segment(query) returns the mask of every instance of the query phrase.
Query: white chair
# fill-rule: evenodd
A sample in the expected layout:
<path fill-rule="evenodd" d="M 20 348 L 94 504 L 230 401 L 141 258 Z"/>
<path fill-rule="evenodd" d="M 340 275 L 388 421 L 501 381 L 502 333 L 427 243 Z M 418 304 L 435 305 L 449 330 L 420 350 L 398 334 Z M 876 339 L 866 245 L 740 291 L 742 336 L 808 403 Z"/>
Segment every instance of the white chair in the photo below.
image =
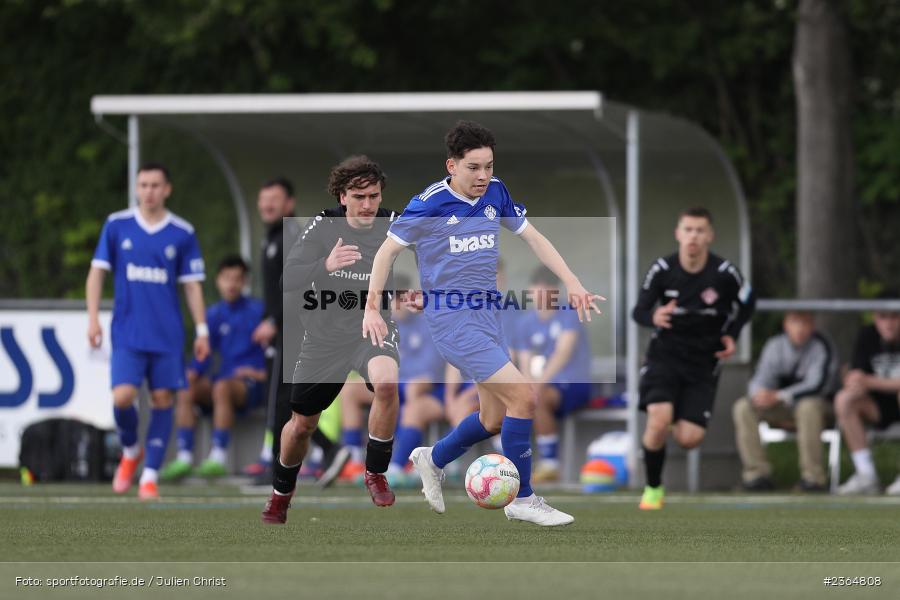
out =
<path fill-rule="evenodd" d="M 841 436 L 840 431 L 836 428 L 823 430 L 821 434 L 821 442 L 828 444 L 828 464 L 830 476 L 830 493 L 836 493 L 840 480 L 840 458 Z M 772 427 L 762 420 L 759 425 L 759 431 L 760 439 L 763 445 L 796 439 L 796 432 Z"/>

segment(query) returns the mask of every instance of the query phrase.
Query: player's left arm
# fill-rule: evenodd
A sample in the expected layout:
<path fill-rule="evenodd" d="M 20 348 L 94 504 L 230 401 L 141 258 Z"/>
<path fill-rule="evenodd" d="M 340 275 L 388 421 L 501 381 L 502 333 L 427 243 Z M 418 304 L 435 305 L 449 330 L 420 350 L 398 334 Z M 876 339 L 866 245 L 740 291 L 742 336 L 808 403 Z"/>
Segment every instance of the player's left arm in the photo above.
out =
<path fill-rule="evenodd" d="M 178 280 L 184 287 L 186 301 L 193 321 L 195 325 L 196 335 L 194 343 L 194 355 L 201 363 L 210 355 L 209 330 L 206 320 L 206 313 L 202 289 L 202 282 L 205 278 L 205 266 L 196 236 L 192 231 L 184 240 L 178 256 L 179 263 L 177 268 Z"/>
<path fill-rule="evenodd" d="M 579 333 L 573 329 L 562 331 L 558 336 L 555 349 L 548 359 L 547 363 L 541 376 L 539 383 L 546 383 L 551 382 L 556 375 L 562 370 L 571 359 L 575 350 Z"/>
<path fill-rule="evenodd" d="M 733 355 L 736 350 L 736 342 L 743 327 L 748 322 L 754 313 L 756 301 L 755 293 L 748 281 L 745 280 L 735 265 L 730 265 L 722 275 L 726 277 L 728 294 L 737 305 L 737 313 L 726 329 L 721 339 L 724 349 L 715 354 L 716 358 L 721 360 L 726 359 Z"/>
<path fill-rule="evenodd" d="M 362 337 L 370 339 L 373 345 L 381 346 L 388 332 L 387 326 L 381 314 L 381 298 L 392 267 L 397 257 L 406 247 L 388 236 L 383 243 L 374 257 L 372 271 L 370 275 L 368 292 L 362 327 Z"/>
<path fill-rule="evenodd" d="M 598 314 L 602 314 L 596 302 L 606 300 L 601 296 L 587 291 L 551 242 L 533 226 L 529 223 L 519 235 L 531 248 L 540 261 L 558 276 L 566 287 L 568 299 L 576 308 L 579 320 L 591 320 L 590 312 L 591 308 Z"/>
<path fill-rule="evenodd" d="M 187 281 L 183 283 L 186 302 L 195 326 L 196 334 L 195 340 L 193 346 L 194 355 L 198 361 L 202 362 L 208 357 L 210 352 L 209 335 L 209 329 L 206 322 L 205 307 L 203 296 L 202 286 L 199 281 Z"/>

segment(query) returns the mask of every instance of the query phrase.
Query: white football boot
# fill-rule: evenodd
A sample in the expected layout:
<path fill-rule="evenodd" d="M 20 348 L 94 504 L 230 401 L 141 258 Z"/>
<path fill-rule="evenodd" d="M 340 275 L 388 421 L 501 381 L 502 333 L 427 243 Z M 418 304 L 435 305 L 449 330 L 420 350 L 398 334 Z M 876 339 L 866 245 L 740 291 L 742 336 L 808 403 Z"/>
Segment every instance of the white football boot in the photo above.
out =
<path fill-rule="evenodd" d="M 898 475 L 894 482 L 888 487 L 885 491 L 887 495 L 896 496 L 900 496 L 900 475 Z"/>
<path fill-rule="evenodd" d="M 873 475 L 864 475 L 856 473 L 838 488 L 837 495 L 853 495 L 876 494 L 880 493 L 880 486 L 877 476 Z"/>
<path fill-rule="evenodd" d="M 574 517 L 548 505 L 542 497 L 533 494 L 529 497 L 516 499 L 504 508 L 504 512 L 509 520 L 517 520 L 530 522 L 542 526 L 557 526 L 570 524 L 574 521 Z"/>
<path fill-rule="evenodd" d="M 420 447 L 415 449 L 411 452 L 409 457 L 423 484 L 422 491 L 428 503 L 433 511 L 442 515 L 445 511 L 445 506 L 442 493 L 442 484 L 445 475 L 443 470 L 435 466 L 432 460 L 432 447 Z"/>

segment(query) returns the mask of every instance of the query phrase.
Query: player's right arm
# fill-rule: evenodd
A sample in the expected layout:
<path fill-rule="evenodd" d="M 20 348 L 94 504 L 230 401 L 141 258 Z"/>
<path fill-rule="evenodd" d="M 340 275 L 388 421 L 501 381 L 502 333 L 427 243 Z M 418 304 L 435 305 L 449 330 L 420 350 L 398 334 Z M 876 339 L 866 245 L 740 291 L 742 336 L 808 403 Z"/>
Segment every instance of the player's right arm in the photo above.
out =
<path fill-rule="evenodd" d="M 102 342 L 102 328 L 99 321 L 99 310 L 105 276 L 105 270 L 99 267 L 92 266 L 89 271 L 86 282 L 86 302 L 89 321 L 87 334 L 90 346 L 94 348 L 99 348 Z"/>
<path fill-rule="evenodd" d="M 384 339 L 388 332 L 387 326 L 381 314 L 381 300 L 383 291 L 392 267 L 397 257 L 406 247 L 389 236 L 383 243 L 374 257 L 372 271 L 370 277 L 365 310 L 362 325 L 362 337 L 370 339 L 373 345 L 382 346 Z"/>
<path fill-rule="evenodd" d="M 644 278 L 638 297 L 637 302 L 632 312 L 632 317 L 638 324 L 649 327 L 671 328 L 671 315 L 676 306 L 676 300 L 672 300 L 667 304 L 656 307 L 661 297 L 662 279 L 665 269 L 663 259 L 659 259 L 652 264 Z"/>
<path fill-rule="evenodd" d="M 115 256 L 116 246 L 113 233 L 110 229 L 111 220 L 107 220 L 102 229 L 86 281 L 86 303 L 89 321 L 87 334 L 90 347 L 99 348 L 102 343 L 102 328 L 99 321 L 99 311 L 102 294 L 105 272 L 111 270 L 115 262 Z"/>
<path fill-rule="evenodd" d="M 329 221 L 321 214 L 312 219 L 291 249 L 285 262 L 281 280 L 281 289 L 286 292 L 307 290 L 317 278 L 351 265 L 361 258 L 357 245 L 344 245 L 343 240 L 339 237 L 334 247 L 327 241 L 327 230 L 331 226 Z"/>

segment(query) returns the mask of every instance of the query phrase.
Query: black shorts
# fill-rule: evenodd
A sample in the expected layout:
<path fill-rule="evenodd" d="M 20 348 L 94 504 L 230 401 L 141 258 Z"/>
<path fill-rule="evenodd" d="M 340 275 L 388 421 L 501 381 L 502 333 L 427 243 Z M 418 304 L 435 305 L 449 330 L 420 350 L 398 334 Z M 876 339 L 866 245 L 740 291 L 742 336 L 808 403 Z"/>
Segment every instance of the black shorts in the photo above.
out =
<path fill-rule="evenodd" d="M 874 426 L 879 429 L 885 429 L 894 423 L 900 421 L 900 401 L 897 394 L 881 393 L 873 393 L 869 395 L 877 405 L 880 413 L 880 419 Z"/>
<path fill-rule="evenodd" d="M 299 358 L 295 367 L 291 392 L 291 407 L 293 411 L 305 416 L 312 416 L 320 413 L 329 407 L 339 393 L 349 373 L 354 370 L 363 377 L 369 390 L 374 391 L 370 381 L 367 368 L 370 360 L 378 356 L 389 356 L 399 363 L 398 347 L 399 343 L 399 334 L 395 323 L 390 320 L 383 348 L 372 344 L 370 340 L 360 337 L 352 341 L 337 344 L 332 341 L 305 337 L 302 344 Z"/>
<path fill-rule="evenodd" d="M 706 428 L 712 414 L 718 381 L 718 370 L 712 367 L 706 371 L 660 361 L 647 362 L 642 369 L 639 390 L 640 399 L 639 406 L 641 410 L 646 411 L 648 405 L 666 402 L 673 404 L 674 413 L 673 421 L 685 420 Z"/>

